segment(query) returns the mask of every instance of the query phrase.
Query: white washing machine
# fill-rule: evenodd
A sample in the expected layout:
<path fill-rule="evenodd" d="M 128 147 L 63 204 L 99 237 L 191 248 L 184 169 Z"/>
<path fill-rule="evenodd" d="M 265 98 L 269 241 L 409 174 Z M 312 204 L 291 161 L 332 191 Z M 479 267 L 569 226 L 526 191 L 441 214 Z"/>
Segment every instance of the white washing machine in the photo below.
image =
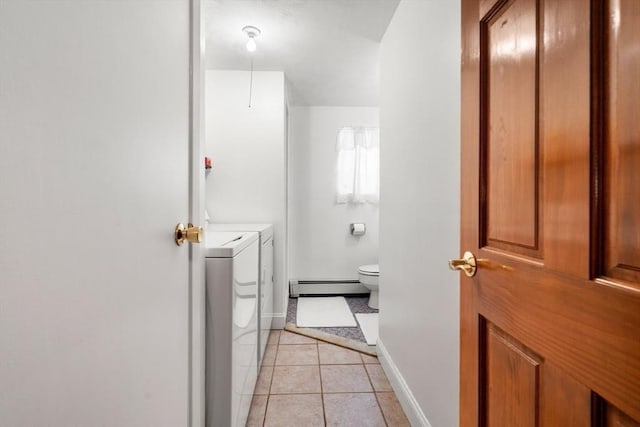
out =
<path fill-rule="evenodd" d="M 213 232 L 208 230 L 205 235 L 206 281 L 206 427 L 237 426 L 245 426 L 257 378 L 258 326 L 259 232 Z"/>
<path fill-rule="evenodd" d="M 207 225 L 207 231 L 239 231 L 258 232 L 260 236 L 260 240 L 259 263 L 260 267 L 259 280 L 259 300 L 258 305 L 259 309 L 258 318 L 259 323 L 258 328 L 260 332 L 258 336 L 259 340 L 257 346 L 258 372 L 261 366 L 263 358 L 272 324 L 273 316 L 273 289 L 274 281 L 273 270 L 274 266 L 273 253 L 274 249 L 273 230 L 273 224 L 222 224 L 212 223 Z"/>

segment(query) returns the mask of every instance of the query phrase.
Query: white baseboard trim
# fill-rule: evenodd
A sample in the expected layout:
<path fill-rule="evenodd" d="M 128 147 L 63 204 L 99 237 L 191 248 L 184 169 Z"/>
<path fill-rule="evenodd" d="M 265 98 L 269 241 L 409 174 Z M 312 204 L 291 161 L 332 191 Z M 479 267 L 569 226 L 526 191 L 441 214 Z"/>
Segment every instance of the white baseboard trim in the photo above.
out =
<path fill-rule="evenodd" d="M 431 425 L 417 402 L 404 378 L 390 356 L 386 348 L 383 343 L 379 338 L 377 342 L 377 354 L 382 367 L 408 419 L 413 427 L 431 427 Z"/>
<path fill-rule="evenodd" d="M 274 313 L 273 315 L 271 329 L 284 329 L 286 322 L 286 313 Z"/>

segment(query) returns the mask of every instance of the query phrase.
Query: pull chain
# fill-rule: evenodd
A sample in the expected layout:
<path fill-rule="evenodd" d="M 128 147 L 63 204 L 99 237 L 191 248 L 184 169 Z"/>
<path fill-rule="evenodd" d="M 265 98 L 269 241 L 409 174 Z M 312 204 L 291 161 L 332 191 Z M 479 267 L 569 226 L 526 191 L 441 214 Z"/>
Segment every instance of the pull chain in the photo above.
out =
<path fill-rule="evenodd" d="M 249 102 L 248 107 L 251 108 L 252 104 L 252 94 L 253 74 L 253 56 L 251 56 L 251 65 L 250 78 L 249 97 Z"/>

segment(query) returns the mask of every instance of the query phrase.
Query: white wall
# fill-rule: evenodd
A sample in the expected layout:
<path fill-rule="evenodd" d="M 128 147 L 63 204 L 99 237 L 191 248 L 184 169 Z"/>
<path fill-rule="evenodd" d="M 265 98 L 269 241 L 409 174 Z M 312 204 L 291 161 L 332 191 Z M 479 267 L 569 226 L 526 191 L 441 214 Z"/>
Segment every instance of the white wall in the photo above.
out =
<path fill-rule="evenodd" d="M 285 93 L 283 72 L 253 72 L 253 83 L 252 106 L 248 107 L 250 74 L 245 71 L 231 71 L 207 70 L 206 77 L 205 115 L 206 119 L 206 153 L 213 159 L 213 170 L 206 176 L 206 206 L 212 222 L 227 223 L 274 223 L 274 312 L 276 325 L 284 326 L 288 293 L 286 273 L 286 154 L 285 127 Z"/>
<path fill-rule="evenodd" d="M 336 142 L 338 131 L 345 126 L 360 126 L 377 127 L 379 122 L 379 108 L 357 107 L 296 107 L 290 109 L 289 167 L 290 259 L 290 277 L 297 279 L 311 279 L 358 280 L 357 269 L 359 265 L 378 263 L 378 206 L 373 204 L 335 204 L 336 165 Z M 351 236 L 349 227 L 352 222 L 364 222 L 367 226 L 367 234 L 357 237 Z"/>
<path fill-rule="evenodd" d="M 416 426 L 427 421 L 434 427 L 458 426 L 458 366 L 459 338 L 458 275 L 448 270 L 447 259 L 459 256 L 459 211 L 460 7 L 459 2 L 448 0 L 402 0 L 381 43 L 381 143 L 380 294 L 380 349 L 386 356 L 385 367 L 397 387 L 404 381 L 407 388 L 400 390 L 406 407 L 413 397 L 420 411 L 409 414 Z"/>

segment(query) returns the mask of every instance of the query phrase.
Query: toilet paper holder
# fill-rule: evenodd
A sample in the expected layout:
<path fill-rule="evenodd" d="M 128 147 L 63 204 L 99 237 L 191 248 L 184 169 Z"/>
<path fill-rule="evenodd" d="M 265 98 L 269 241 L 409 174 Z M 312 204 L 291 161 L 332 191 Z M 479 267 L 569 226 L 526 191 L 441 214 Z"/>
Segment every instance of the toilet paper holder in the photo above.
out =
<path fill-rule="evenodd" d="M 365 234 L 366 232 L 366 224 L 362 223 L 351 223 L 350 226 L 350 231 L 351 235 L 356 236 L 360 236 Z"/>

